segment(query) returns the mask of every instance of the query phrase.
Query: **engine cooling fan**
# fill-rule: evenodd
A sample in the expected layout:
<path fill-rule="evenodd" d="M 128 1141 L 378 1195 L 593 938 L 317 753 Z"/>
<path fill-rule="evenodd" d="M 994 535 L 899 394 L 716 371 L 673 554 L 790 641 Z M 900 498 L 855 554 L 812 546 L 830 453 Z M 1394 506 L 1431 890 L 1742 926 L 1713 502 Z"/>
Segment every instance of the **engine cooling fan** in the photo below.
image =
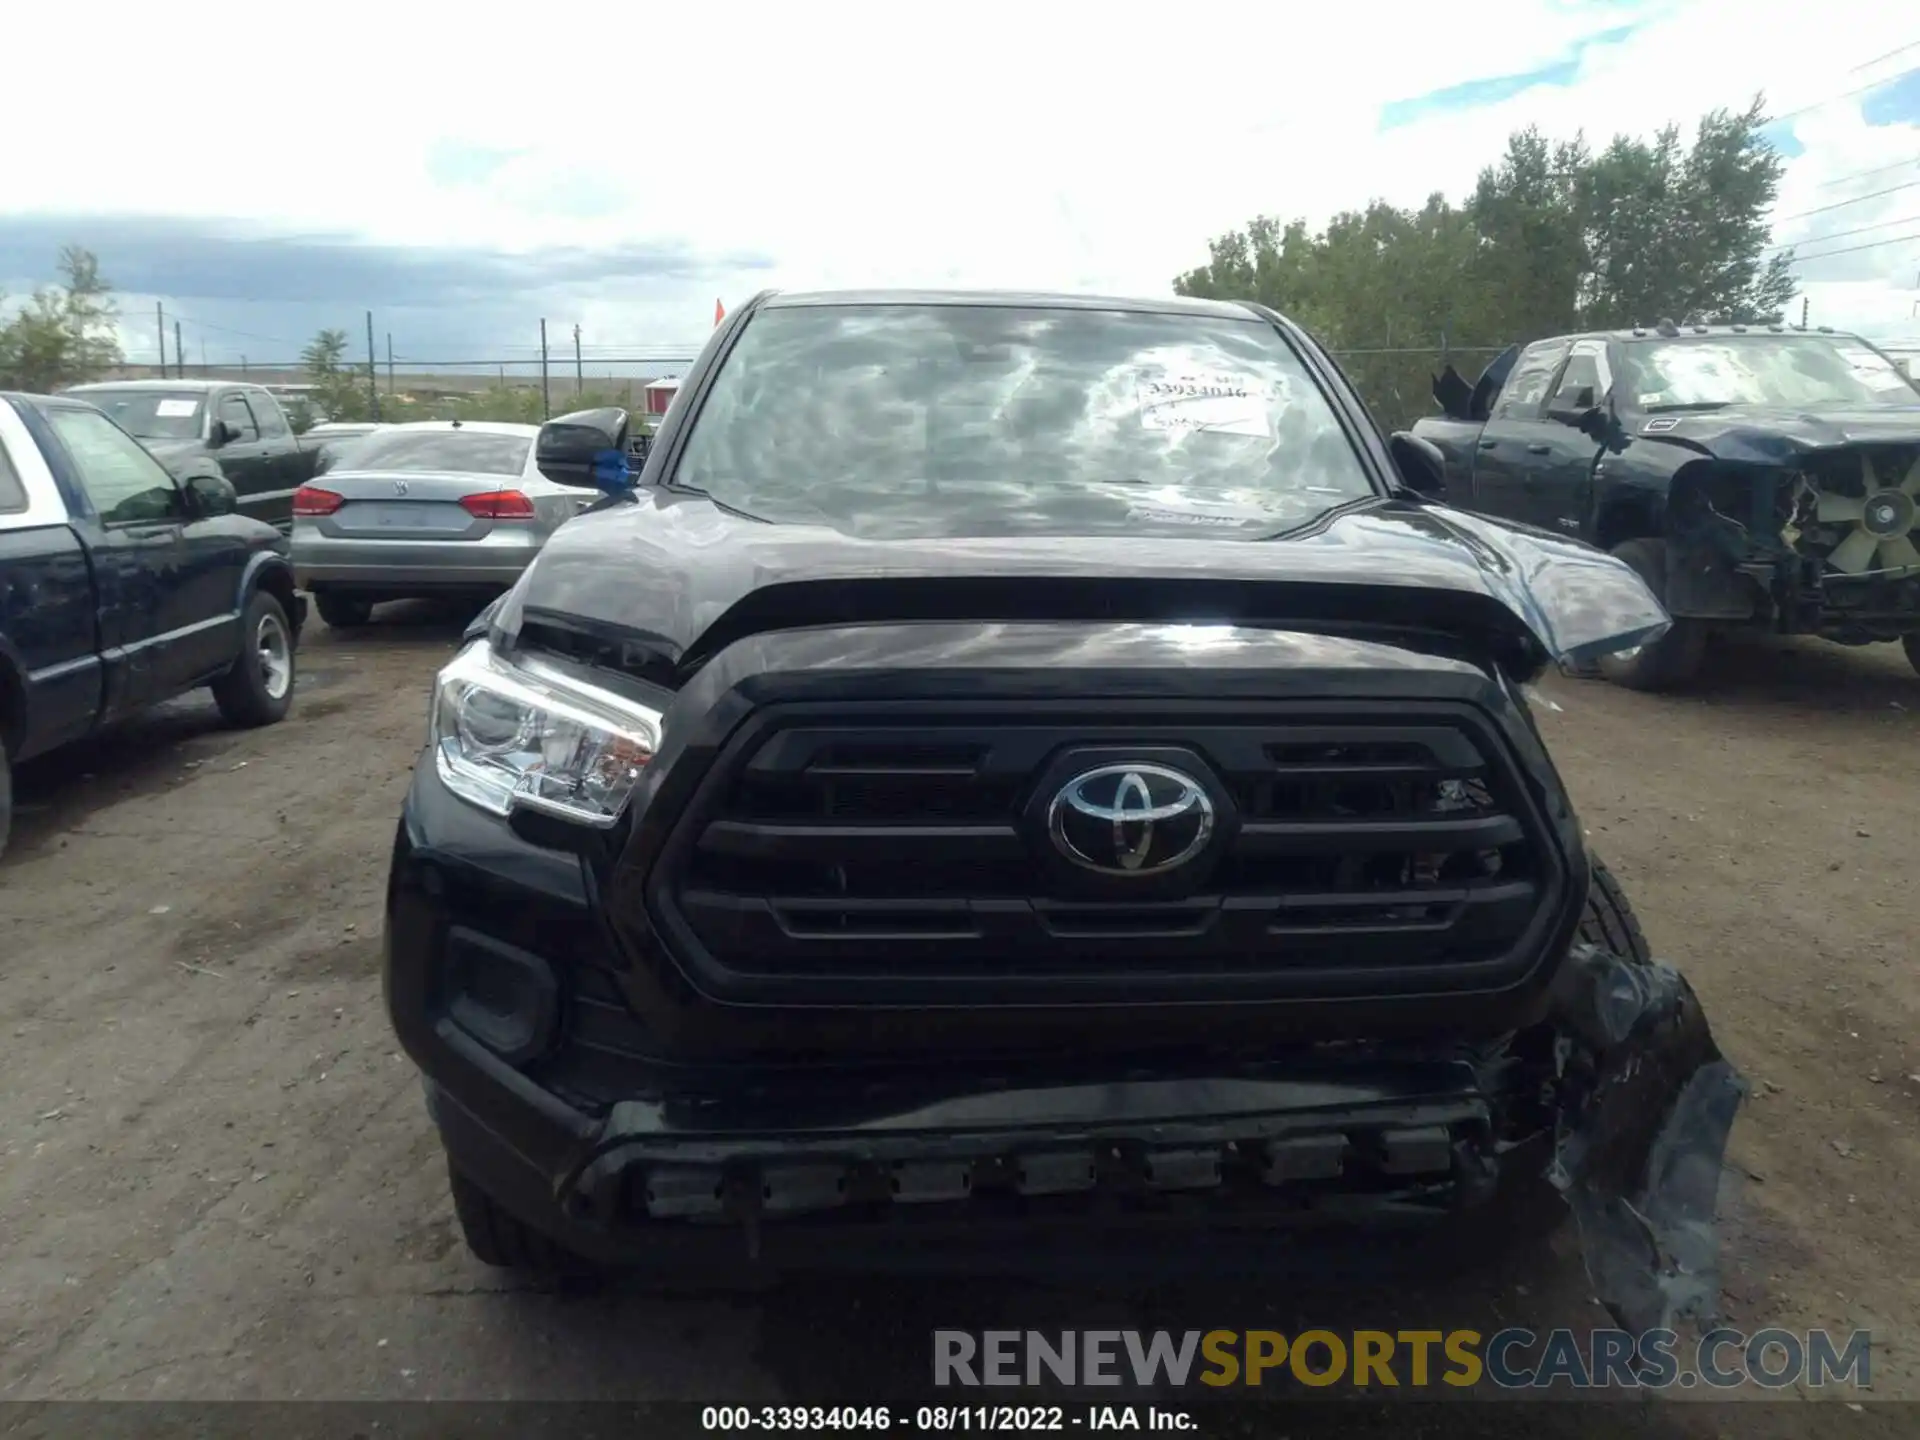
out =
<path fill-rule="evenodd" d="M 1828 556 L 1828 563 L 1845 574 L 1859 574 L 1874 569 L 1920 568 L 1920 551 L 1911 535 L 1920 521 L 1920 458 L 1916 460 L 1898 486 L 1883 485 L 1870 457 L 1862 456 L 1864 498 L 1824 493 L 1818 499 L 1818 519 L 1824 524 L 1843 525 L 1851 522 L 1853 527 Z"/>

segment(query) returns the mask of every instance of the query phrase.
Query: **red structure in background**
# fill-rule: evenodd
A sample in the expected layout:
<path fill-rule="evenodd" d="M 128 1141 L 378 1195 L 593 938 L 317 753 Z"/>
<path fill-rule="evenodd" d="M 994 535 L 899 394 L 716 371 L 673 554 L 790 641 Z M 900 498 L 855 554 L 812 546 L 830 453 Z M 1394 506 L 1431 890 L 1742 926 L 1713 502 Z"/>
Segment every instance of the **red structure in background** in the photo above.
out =
<path fill-rule="evenodd" d="M 678 377 L 668 377 L 650 382 L 644 389 L 644 413 L 649 419 L 658 420 L 665 415 L 680 385 Z"/>

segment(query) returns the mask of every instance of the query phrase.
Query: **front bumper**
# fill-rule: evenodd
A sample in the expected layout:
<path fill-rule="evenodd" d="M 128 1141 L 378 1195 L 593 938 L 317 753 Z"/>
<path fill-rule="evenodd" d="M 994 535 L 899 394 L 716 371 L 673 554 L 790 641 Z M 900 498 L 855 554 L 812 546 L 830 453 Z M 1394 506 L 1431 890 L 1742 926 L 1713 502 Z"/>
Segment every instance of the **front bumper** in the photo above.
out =
<path fill-rule="evenodd" d="M 391 540 L 375 538 L 334 538 L 314 533 L 311 526 L 295 525 L 290 554 L 301 588 L 322 587 L 376 591 L 509 587 L 539 553 L 545 536 L 503 526 L 479 539 L 456 541 Z"/>
<path fill-rule="evenodd" d="M 1243 1269 L 1266 1258 L 1292 1267 L 1319 1248 L 1259 1243 L 1278 1230 L 1364 1228 L 1382 1264 L 1408 1255 L 1381 1237 L 1400 1232 L 1423 1254 L 1450 1247 L 1434 1230 L 1500 1225 L 1507 1200 L 1562 1190 L 1578 1219 L 1603 1296 L 1642 1329 L 1714 1299 L 1713 1181 L 1742 1087 L 1715 1047 L 1697 1002 L 1678 973 L 1581 949 L 1558 970 L 1544 1023 L 1507 1040 L 1296 1046 L 1284 1051 L 1037 1059 L 977 1056 L 926 1063 L 701 1063 L 641 1057 L 584 992 L 590 970 L 621 964 L 594 904 L 589 870 L 576 855 L 527 843 L 504 824 L 448 797 L 424 765 L 400 825 L 388 898 L 386 992 L 395 1031 L 426 1077 L 429 1105 L 453 1166 L 526 1223 L 590 1260 L 710 1273 L 733 1265 L 958 1270 L 1110 1269 L 1126 1238 L 1178 1232 L 1180 1266 Z M 557 963 L 482 971 L 474 957 L 539 957 Z"/>

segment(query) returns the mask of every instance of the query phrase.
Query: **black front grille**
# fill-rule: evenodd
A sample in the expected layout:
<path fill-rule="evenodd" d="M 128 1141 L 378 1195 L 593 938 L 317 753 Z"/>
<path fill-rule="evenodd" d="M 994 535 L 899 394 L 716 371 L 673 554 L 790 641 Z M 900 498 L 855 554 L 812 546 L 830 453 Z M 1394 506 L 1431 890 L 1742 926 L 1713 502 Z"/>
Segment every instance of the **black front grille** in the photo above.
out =
<path fill-rule="evenodd" d="M 695 973 L 745 996 L 774 987 L 784 999 L 927 999 L 1012 1002 L 1038 984 L 1066 999 L 1181 998 L 1224 985 L 1239 994 L 1396 992 L 1484 983 L 1530 965 L 1561 890 L 1562 868 L 1498 734 L 1466 706 L 1400 706 L 1357 714 L 1316 710 L 1116 723 L 1113 715 L 882 715 L 793 713 L 765 718 L 724 752 L 677 826 L 656 870 L 651 899 L 662 933 Z M 1190 755 L 1221 809 L 1220 834 L 1192 878 L 1088 875 L 1063 868 L 1038 815 L 1079 756 L 1111 757 Z"/>

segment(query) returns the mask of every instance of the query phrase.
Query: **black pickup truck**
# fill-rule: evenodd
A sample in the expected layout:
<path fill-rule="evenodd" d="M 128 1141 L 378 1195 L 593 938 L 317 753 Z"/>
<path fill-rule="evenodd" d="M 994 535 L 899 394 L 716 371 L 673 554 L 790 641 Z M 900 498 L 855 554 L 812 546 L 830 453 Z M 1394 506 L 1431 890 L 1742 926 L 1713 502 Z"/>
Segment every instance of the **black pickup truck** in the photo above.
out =
<path fill-rule="evenodd" d="M 1432 504 L 1441 460 L 1424 441 L 1380 434 L 1322 349 L 1271 310 L 1216 302 L 873 292 L 757 297 L 716 330 L 631 488 L 625 411 L 581 411 L 543 427 L 536 458 L 547 479 L 611 493 L 561 528 L 436 680 L 431 727 L 396 834 L 387 902 L 386 1000 L 449 1154 L 453 1203 L 473 1252 L 500 1265 L 909 1264 L 1026 1267 L 1079 1256 L 1110 1271 L 1175 1232 L 1181 1269 L 1303 1253 L 1278 1232 L 1330 1224 L 1421 1228 L 1436 1255 L 1469 1232 L 1505 1242 L 1519 1197 L 1573 1201 L 1602 1295 L 1645 1326 L 1711 1293 L 1713 1180 L 1739 1091 L 1679 973 L 1652 960 L 1620 890 L 1593 859 L 1528 708 L 1525 685 L 1551 662 L 1657 639 L 1668 619 L 1631 569 L 1601 553 Z"/>
<path fill-rule="evenodd" d="M 1443 415 L 1419 420 L 1413 431 L 1445 455 L 1447 498 L 1462 508 L 1571 535 L 1608 550 L 1635 568 L 1663 600 L 1675 623 L 1660 641 L 1599 658 L 1600 673 L 1634 689 L 1679 687 L 1694 675 L 1713 631 L 1733 626 L 1818 635 L 1846 645 L 1899 641 L 1920 669 L 1920 513 L 1920 393 L 1891 359 L 1857 336 L 1779 326 L 1678 326 L 1665 321 L 1656 327 L 1545 339 L 1501 354 L 1472 386 L 1450 366 L 1434 383 Z"/>
<path fill-rule="evenodd" d="M 199 686 L 208 685 L 229 723 L 260 726 L 284 717 L 293 696 L 295 647 L 307 606 L 295 592 L 287 540 L 270 526 L 238 514 L 233 486 L 215 472 L 178 482 L 137 442 L 91 405 L 79 399 L 0 392 L 0 851 L 4 851 L 11 820 L 11 766 Z"/>
<path fill-rule="evenodd" d="M 223 474 L 237 492 L 241 513 L 290 532 L 294 491 L 314 477 L 321 462 L 321 447 L 298 436 L 275 396 L 262 386 L 222 381 L 175 379 L 109 382 L 77 386 L 65 391 L 100 408 L 156 455 L 181 482 L 208 473 Z"/>

